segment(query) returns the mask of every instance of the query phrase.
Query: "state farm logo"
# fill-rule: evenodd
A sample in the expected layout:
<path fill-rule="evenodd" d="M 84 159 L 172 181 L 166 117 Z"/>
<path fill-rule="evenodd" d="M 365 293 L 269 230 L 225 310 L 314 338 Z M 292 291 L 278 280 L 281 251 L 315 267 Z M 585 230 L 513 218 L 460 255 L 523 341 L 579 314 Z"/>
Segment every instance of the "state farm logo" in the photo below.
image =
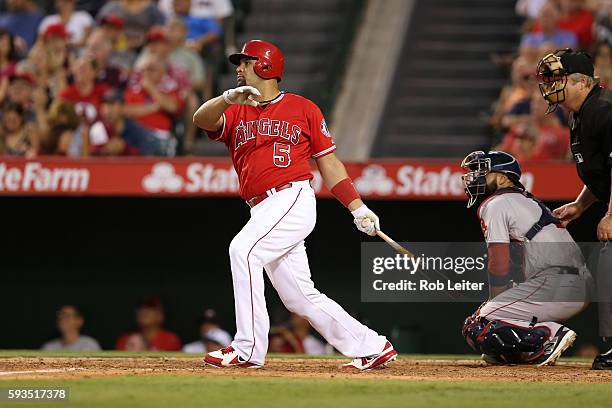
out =
<path fill-rule="evenodd" d="M 22 166 L 15 166 L 11 167 L 6 163 L 0 163 L 0 192 L 62 192 L 75 193 L 88 191 L 90 177 L 90 171 L 86 168 L 52 167 L 44 167 L 42 163 L 38 162 L 26 162 Z"/>
<path fill-rule="evenodd" d="M 394 182 L 391 178 L 387 177 L 386 171 L 384 167 L 377 165 L 370 165 L 363 170 L 362 175 L 354 180 L 354 185 L 359 192 L 366 195 L 371 194 L 388 195 L 393 193 L 394 186 Z"/>
<path fill-rule="evenodd" d="M 151 174 L 144 177 L 142 184 L 145 191 L 152 193 L 166 192 L 173 193 L 179 192 L 183 186 L 183 181 L 182 177 L 176 174 L 174 166 L 171 163 L 161 162 L 153 166 Z"/>
<path fill-rule="evenodd" d="M 210 193 L 225 194 L 238 192 L 239 188 L 238 178 L 233 168 L 219 168 L 210 163 L 205 164 L 201 163 L 191 163 L 185 168 L 180 168 L 180 173 L 185 175 L 178 174 L 176 168 L 171 163 L 165 162 L 159 162 L 152 166 L 151 173 L 145 176 L 142 181 L 142 186 L 145 191 L 151 193 Z"/>
<path fill-rule="evenodd" d="M 398 186 L 395 192 L 400 195 L 431 196 L 462 196 L 465 194 L 463 184 L 461 180 L 462 172 L 458 171 L 453 171 L 450 167 L 446 166 L 436 170 L 429 170 L 422 166 L 417 166 L 407 165 L 399 168 L 397 174 Z"/>
<path fill-rule="evenodd" d="M 382 196 L 396 195 L 406 197 L 450 197 L 457 198 L 466 197 L 461 179 L 463 173 L 449 166 L 445 166 L 437 169 L 429 169 L 424 166 L 407 165 L 399 167 L 394 175 L 387 175 L 387 169 L 380 165 L 369 165 L 363 169 L 361 176 L 355 178 L 354 183 L 358 191 L 365 195 L 374 194 Z M 532 173 L 524 172 L 521 180 L 526 188 L 531 191 L 534 184 L 534 177 Z"/>

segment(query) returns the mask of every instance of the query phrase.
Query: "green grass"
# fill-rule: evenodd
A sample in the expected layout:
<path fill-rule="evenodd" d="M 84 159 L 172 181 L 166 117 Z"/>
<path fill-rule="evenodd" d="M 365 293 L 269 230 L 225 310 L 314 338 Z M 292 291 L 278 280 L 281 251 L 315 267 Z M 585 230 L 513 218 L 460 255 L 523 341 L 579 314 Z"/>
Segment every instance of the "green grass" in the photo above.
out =
<path fill-rule="evenodd" d="M 166 407 L 181 408 L 196 407 L 301 408 L 422 407 L 432 408 L 440 406 L 465 407 L 570 407 L 575 406 L 586 407 L 609 406 L 612 399 L 612 384 L 576 384 L 497 382 L 401 381 L 390 380 L 330 378 L 326 379 L 280 378 L 148 376 L 132 375 L 123 377 L 89 378 L 60 381 L 55 380 L 33 381 L 8 381 L 0 386 L 37 387 L 68 387 L 70 391 L 70 402 L 53 404 L 47 403 L 35 405 L 47 407 L 88 407 L 139 408 Z M 22 403 L 10 406 L 24 406 Z"/>

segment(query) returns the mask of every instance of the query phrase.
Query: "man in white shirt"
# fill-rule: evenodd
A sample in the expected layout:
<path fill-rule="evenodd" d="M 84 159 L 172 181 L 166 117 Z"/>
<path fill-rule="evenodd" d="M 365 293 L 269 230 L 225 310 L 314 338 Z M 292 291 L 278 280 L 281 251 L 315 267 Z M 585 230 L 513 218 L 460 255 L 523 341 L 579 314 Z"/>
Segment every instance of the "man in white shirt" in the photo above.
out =
<path fill-rule="evenodd" d="M 100 347 L 97 341 L 91 337 L 79 334 L 84 323 L 84 319 L 80 311 L 74 305 L 64 305 L 59 310 L 57 314 L 57 327 L 62 337 L 44 343 L 41 349 L 47 351 L 99 351 Z"/>

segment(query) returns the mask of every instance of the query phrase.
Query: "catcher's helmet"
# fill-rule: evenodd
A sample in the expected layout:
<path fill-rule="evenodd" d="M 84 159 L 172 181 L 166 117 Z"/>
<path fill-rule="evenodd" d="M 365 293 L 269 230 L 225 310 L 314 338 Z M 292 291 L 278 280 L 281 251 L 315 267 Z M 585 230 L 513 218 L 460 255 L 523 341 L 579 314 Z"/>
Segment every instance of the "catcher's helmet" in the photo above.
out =
<path fill-rule="evenodd" d="M 244 44 L 241 52 L 229 55 L 229 61 L 235 65 L 240 65 L 240 60 L 244 58 L 256 60 L 254 66 L 254 70 L 257 75 L 264 79 L 271 79 L 275 78 L 280 82 L 282 77 L 284 64 L 284 56 L 281 50 L 275 45 L 265 41 L 259 40 L 251 40 Z"/>
<path fill-rule="evenodd" d="M 594 67 L 591 58 L 588 54 L 567 48 L 558 50 L 545 56 L 538 64 L 537 73 L 540 81 L 539 86 L 542 95 L 549 105 L 546 114 L 553 112 L 559 104 L 565 101 L 566 95 L 567 76 L 573 73 L 580 73 L 592 77 L 594 76 Z"/>
<path fill-rule="evenodd" d="M 468 208 L 474 205 L 479 197 L 486 194 L 486 175 L 492 172 L 497 172 L 505 174 L 519 189 L 526 190 L 520 181 L 522 173 L 521 169 L 516 159 L 511 155 L 507 153 L 499 151 L 490 151 L 486 153 L 482 151 L 475 151 L 466 156 L 462 161 L 461 166 L 466 172 L 462 177 L 464 187 L 468 200 Z"/>

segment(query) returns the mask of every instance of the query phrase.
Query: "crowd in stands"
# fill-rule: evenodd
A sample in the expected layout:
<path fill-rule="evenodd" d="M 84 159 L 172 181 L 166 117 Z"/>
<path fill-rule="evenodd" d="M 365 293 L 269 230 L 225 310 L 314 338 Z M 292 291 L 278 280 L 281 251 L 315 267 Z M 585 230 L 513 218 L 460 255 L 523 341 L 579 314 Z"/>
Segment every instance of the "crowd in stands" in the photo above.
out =
<path fill-rule="evenodd" d="M 119 337 L 114 348 L 121 351 L 179 351 L 204 354 L 230 345 L 233 337 L 222 326 L 215 310 L 207 308 L 197 322 L 197 328 L 194 332 L 195 341 L 184 344 L 178 335 L 164 328 L 164 309 L 159 297 L 149 297 L 139 303 L 135 311 L 135 328 Z M 283 311 L 283 318 L 279 324 L 271 328 L 269 351 L 283 353 L 297 353 L 314 355 L 333 354 L 333 348 L 315 336 L 309 322 L 300 316 Z M 57 329 L 60 336 L 43 344 L 41 349 L 51 351 L 96 351 L 101 350 L 99 343 L 91 337 L 82 334 L 81 330 L 85 322 L 82 312 L 74 305 L 67 304 L 60 307 L 57 313 Z"/>
<path fill-rule="evenodd" d="M 222 66 L 223 54 L 233 51 L 233 20 L 234 8 L 230 0 L 112 0 L 103 1 L 57 0 L 50 2 L 27 0 L 6 0 L 0 9 L 0 155 L 32 157 L 39 155 L 92 156 L 143 155 L 170 156 L 189 153 L 199 135 L 190 118 L 201 100 L 212 96 L 217 72 Z"/>
<path fill-rule="evenodd" d="M 599 78 L 601 86 L 612 89 L 612 0 L 518 0 L 516 4 L 516 12 L 525 19 L 522 35 L 517 54 L 511 64 L 510 84 L 503 88 L 493 110 L 489 123 L 495 135 L 495 149 L 500 149 L 512 154 L 520 160 L 571 160 L 569 145 L 569 129 L 567 125 L 567 113 L 561 108 L 548 115 L 544 115 L 547 105 L 539 91 L 536 75 L 536 68 L 539 60 L 546 55 L 558 49 L 570 48 L 587 52 L 592 56 L 595 66 L 595 75 Z"/>

